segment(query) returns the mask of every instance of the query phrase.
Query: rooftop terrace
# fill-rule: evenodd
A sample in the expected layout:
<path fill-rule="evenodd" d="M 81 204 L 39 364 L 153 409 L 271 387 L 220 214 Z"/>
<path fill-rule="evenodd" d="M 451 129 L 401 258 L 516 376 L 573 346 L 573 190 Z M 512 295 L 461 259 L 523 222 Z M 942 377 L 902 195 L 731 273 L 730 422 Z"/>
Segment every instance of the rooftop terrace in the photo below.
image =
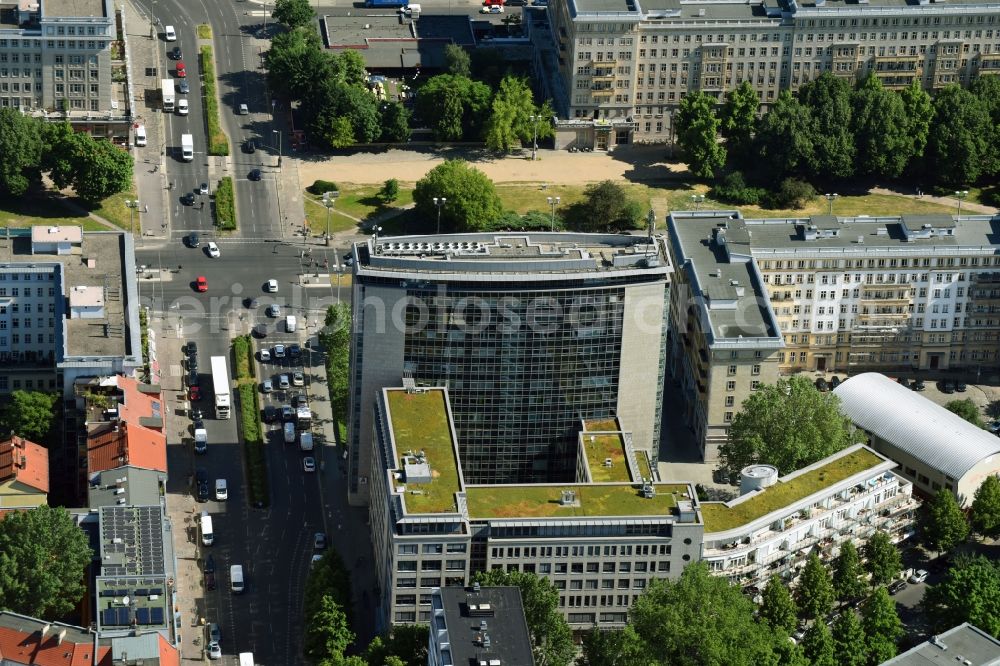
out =
<path fill-rule="evenodd" d="M 531 485 L 500 485 L 468 487 L 466 491 L 469 518 L 533 518 L 537 517 L 556 518 L 643 516 L 668 516 L 689 488 L 683 484 L 656 484 L 656 496 L 649 500 L 640 494 L 641 484 L 609 484 L 589 485 L 585 484 L 547 485 Z M 563 491 L 574 491 L 578 502 L 572 505 L 561 505 L 560 500 Z"/>
<path fill-rule="evenodd" d="M 585 422 L 585 431 L 582 435 L 582 440 L 591 476 L 591 481 L 596 483 L 611 482 L 626 482 L 633 481 L 629 472 L 626 456 L 625 442 L 623 436 L 614 420 Z M 605 461 L 610 459 L 611 467 L 605 466 Z"/>
<path fill-rule="evenodd" d="M 713 502 L 702 502 L 700 506 L 705 527 L 705 533 L 723 532 L 749 523 L 773 512 L 787 507 L 850 477 L 881 464 L 885 460 L 867 449 L 861 448 L 814 469 L 804 472 L 786 481 L 779 478 L 776 484 L 741 502 L 738 498 L 729 503 Z"/>

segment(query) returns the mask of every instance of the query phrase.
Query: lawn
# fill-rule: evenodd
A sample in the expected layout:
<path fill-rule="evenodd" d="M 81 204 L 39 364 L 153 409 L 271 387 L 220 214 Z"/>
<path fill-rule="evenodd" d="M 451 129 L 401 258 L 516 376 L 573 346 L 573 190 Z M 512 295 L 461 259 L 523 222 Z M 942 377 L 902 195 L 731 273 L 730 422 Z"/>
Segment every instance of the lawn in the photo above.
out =
<path fill-rule="evenodd" d="M 202 74 L 202 82 L 204 97 L 204 110 L 208 131 L 208 142 L 207 151 L 209 155 L 218 156 L 224 156 L 229 155 L 229 145 L 228 140 L 221 127 L 216 87 L 215 66 L 212 47 L 202 45 L 199 56 Z"/>
<path fill-rule="evenodd" d="M 35 196 L 31 196 L 23 199 L 12 199 L 0 197 L 0 226 L 14 228 L 25 228 L 42 225 L 49 226 L 75 225 L 80 226 L 86 231 L 108 231 L 109 227 L 88 217 L 73 214 L 57 201 Z"/>
<path fill-rule="evenodd" d="M 583 437 L 592 481 L 596 483 L 613 482 L 626 482 L 631 480 L 625 458 L 624 442 L 620 434 L 605 434 L 595 435 L 584 432 Z M 606 467 L 604 463 L 606 459 L 611 459 L 612 467 Z"/>
<path fill-rule="evenodd" d="M 657 494 L 651 499 L 644 498 L 640 493 L 640 486 L 629 484 L 614 485 L 521 485 L 468 487 L 466 493 L 469 513 L 472 518 L 561 517 L 635 516 L 669 515 L 676 504 L 679 493 L 686 492 L 687 485 L 656 485 Z M 563 489 L 575 491 L 579 506 L 564 506 L 559 503 Z"/>
<path fill-rule="evenodd" d="M 421 393 L 407 393 L 402 390 L 392 390 L 388 395 L 390 418 L 398 455 L 402 456 L 410 452 L 424 452 L 431 470 L 431 483 L 409 484 L 404 499 L 407 509 L 411 513 L 442 513 L 456 511 L 455 493 L 459 491 L 458 463 L 456 459 L 449 427 L 443 392 L 439 390 L 432 390 Z"/>
<path fill-rule="evenodd" d="M 559 197 L 560 200 L 555 209 L 557 218 L 565 207 L 583 200 L 586 184 L 575 185 L 569 184 L 541 186 L 529 183 L 498 183 L 496 189 L 505 210 L 512 210 L 520 214 L 535 210 L 549 215 L 552 210 L 547 197 Z M 658 190 L 645 185 L 622 183 L 629 195 L 641 204 L 644 211 L 649 208 L 651 195 L 655 195 Z"/>
<path fill-rule="evenodd" d="M 716 502 L 703 502 L 701 506 L 706 533 L 726 531 L 748 523 L 812 495 L 829 486 L 875 466 L 884 461 L 870 451 L 861 449 L 837 459 L 821 467 L 798 476 L 786 482 L 781 481 L 748 500 L 730 506 L 726 503 Z"/>
<path fill-rule="evenodd" d="M 131 231 L 129 209 L 125 204 L 125 200 L 135 200 L 137 195 L 132 191 L 112 195 L 90 210 L 92 213 L 106 220 L 127 231 Z M 142 232 L 142 225 L 144 214 L 133 212 L 136 236 L 140 236 Z M 150 228 L 153 223 L 149 223 Z"/>
<path fill-rule="evenodd" d="M 412 184 L 401 184 L 398 198 L 386 206 L 377 195 L 383 185 L 363 185 L 341 184 L 339 189 L 340 195 L 336 200 L 330 220 L 330 233 L 350 230 L 357 227 L 357 220 L 365 221 L 373 215 L 406 208 L 413 202 L 412 196 L 413 188 Z M 321 198 L 305 190 L 304 195 L 307 204 L 306 215 L 310 229 L 315 233 L 325 233 L 327 212 Z"/>

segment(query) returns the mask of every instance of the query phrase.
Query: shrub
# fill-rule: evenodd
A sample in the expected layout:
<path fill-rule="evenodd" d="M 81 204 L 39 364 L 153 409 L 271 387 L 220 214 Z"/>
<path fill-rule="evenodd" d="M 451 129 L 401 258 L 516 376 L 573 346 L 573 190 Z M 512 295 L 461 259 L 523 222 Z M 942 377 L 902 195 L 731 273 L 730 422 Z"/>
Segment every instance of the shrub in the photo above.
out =
<path fill-rule="evenodd" d="M 753 187 L 747 185 L 741 172 L 735 171 L 725 176 L 722 181 L 713 188 L 710 194 L 713 199 L 727 203 L 738 205 L 759 205 L 766 195 L 765 188 Z"/>
<path fill-rule="evenodd" d="M 203 74 L 204 106 L 208 131 L 208 145 L 207 150 L 209 155 L 218 156 L 229 156 L 229 143 L 221 127 L 216 87 L 213 53 L 211 46 L 203 46 L 200 50 L 200 62 Z"/>
<path fill-rule="evenodd" d="M 388 204 L 396 200 L 399 195 L 399 183 L 397 179 L 393 178 L 385 181 L 383 186 L 379 193 L 379 196 L 384 203 Z"/>
<path fill-rule="evenodd" d="M 259 410 L 258 395 L 256 385 L 252 383 L 245 383 L 239 386 L 242 434 L 245 445 L 249 492 L 249 499 L 252 505 L 262 507 L 269 504 L 269 492 L 266 468 L 266 463 L 259 418 Z"/>
<path fill-rule="evenodd" d="M 215 193 L 215 203 L 216 219 L 217 225 L 220 230 L 233 230 L 237 229 L 235 207 L 235 201 L 232 178 L 227 176 L 220 180 Z"/>
<path fill-rule="evenodd" d="M 776 191 L 769 193 L 765 202 L 767 207 L 776 209 L 783 208 L 801 208 L 816 196 L 816 192 L 811 184 L 794 178 L 786 178 L 781 183 Z"/>
<path fill-rule="evenodd" d="M 324 180 L 317 180 L 306 189 L 312 194 L 319 196 L 328 192 L 337 191 L 338 189 L 337 185 L 332 182 Z"/>
<path fill-rule="evenodd" d="M 254 375 L 253 350 L 248 336 L 239 336 L 233 340 L 233 344 L 236 367 L 236 377 L 237 381 L 251 379 Z"/>

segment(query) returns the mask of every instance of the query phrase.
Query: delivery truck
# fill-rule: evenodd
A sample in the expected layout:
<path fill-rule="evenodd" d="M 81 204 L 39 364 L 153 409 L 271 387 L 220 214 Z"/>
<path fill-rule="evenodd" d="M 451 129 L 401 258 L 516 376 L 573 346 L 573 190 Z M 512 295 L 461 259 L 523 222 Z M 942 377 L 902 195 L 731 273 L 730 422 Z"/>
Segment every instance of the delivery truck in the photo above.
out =
<path fill-rule="evenodd" d="M 229 419 L 231 416 L 231 399 L 230 384 L 225 356 L 214 356 L 210 358 L 211 366 L 216 416 L 217 419 Z"/>
<path fill-rule="evenodd" d="M 406 7 L 408 4 L 408 0 L 365 0 L 365 7 L 376 8 L 393 8 Z"/>
<path fill-rule="evenodd" d="M 176 100 L 175 94 L 174 81 L 171 79 L 161 79 L 161 91 L 163 111 L 166 112 L 174 112 Z"/>
<path fill-rule="evenodd" d="M 193 161 L 194 157 L 193 134 L 182 134 L 181 140 L 182 154 L 182 159 L 185 161 Z"/>

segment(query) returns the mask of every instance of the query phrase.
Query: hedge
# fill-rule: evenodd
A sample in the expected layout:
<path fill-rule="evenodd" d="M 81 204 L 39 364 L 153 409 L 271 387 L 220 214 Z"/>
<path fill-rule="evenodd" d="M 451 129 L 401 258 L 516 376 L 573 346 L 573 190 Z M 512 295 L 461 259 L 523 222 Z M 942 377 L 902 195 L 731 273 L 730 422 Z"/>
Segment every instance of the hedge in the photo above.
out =
<path fill-rule="evenodd" d="M 306 188 L 310 193 L 319 196 L 328 192 L 337 191 L 338 189 L 337 185 L 333 182 L 319 179 L 321 180 L 315 180 L 313 184 Z"/>
<path fill-rule="evenodd" d="M 228 140 L 221 127 L 216 87 L 216 82 L 212 46 L 202 46 L 200 50 L 200 62 L 203 75 L 204 105 L 208 134 L 208 145 L 207 150 L 209 155 L 218 156 L 228 156 L 230 152 Z"/>
<path fill-rule="evenodd" d="M 219 230 L 235 230 L 237 227 L 236 220 L 234 191 L 232 178 L 228 176 L 220 180 L 216 190 L 215 197 L 216 220 Z"/>
<path fill-rule="evenodd" d="M 253 348 L 250 342 L 249 336 L 238 336 L 233 340 L 233 344 L 236 367 L 236 377 L 237 381 L 250 379 L 254 378 Z"/>
<path fill-rule="evenodd" d="M 245 383 L 239 386 L 241 414 L 241 421 L 246 453 L 250 505 L 262 507 L 269 505 L 269 490 L 268 485 L 265 454 L 259 418 L 259 407 L 257 389 L 254 383 Z"/>

